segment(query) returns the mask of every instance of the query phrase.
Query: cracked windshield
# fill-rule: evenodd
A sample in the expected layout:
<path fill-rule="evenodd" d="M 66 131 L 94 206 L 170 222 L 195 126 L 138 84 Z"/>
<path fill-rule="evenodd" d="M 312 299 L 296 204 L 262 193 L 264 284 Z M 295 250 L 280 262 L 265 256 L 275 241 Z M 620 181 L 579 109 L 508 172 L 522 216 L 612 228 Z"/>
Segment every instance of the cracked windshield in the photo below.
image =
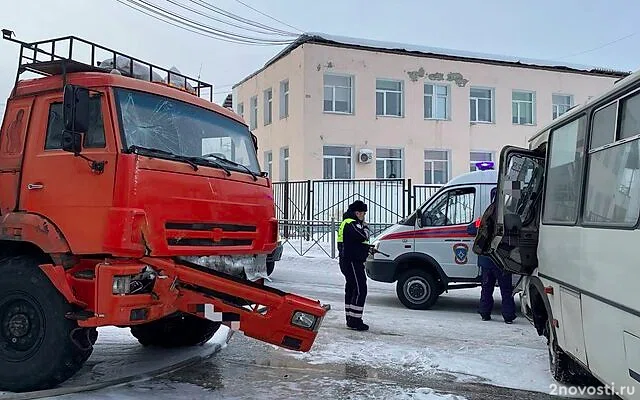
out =
<path fill-rule="evenodd" d="M 121 89 L 116 89 L 116 96 L 126 142 L 125 147 L 137 146 L 162 152 L 167 152 L 180 157 L 203 157 L 215 163 L 226 160 L 225 168 L 233 168 L 236 163 L 258 174 L 260 169 L 255 152 L 254 144 L 247 127 L 238 122 L 217 113 L 180 101 L 146 93 Z"/>

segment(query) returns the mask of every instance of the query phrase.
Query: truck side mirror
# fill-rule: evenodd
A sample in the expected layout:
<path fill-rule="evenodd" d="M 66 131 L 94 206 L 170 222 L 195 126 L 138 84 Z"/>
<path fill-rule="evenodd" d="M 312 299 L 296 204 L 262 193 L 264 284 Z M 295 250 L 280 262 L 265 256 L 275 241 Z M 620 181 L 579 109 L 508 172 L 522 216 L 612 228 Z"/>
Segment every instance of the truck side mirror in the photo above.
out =
<path fill-rule="evenodd" d="M 89 89 L 68 84 L 64 86 L 63 101 L 63 112 L 64 130 L 79 133 L 87 133 L 89 122 Z"/>
<path fill-rule="evenodd" d="M 78 155 L 81 151 L 82 145 L 82 134 L 68 130 L 64 130 L 62 136 L 62 148 L 64 151 L 71 152 Z"/>

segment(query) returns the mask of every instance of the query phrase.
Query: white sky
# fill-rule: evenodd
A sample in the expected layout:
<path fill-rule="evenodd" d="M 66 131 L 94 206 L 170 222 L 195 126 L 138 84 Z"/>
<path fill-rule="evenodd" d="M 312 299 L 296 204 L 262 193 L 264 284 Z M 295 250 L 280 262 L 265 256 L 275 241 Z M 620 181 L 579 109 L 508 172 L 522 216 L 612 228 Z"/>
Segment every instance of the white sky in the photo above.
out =
<path fill-rule="evenodd" d="M 244 2 L 301 30 L 405 43 L 596 65 L 624 70 L 637 70 L 640 64 L 640 32 L 636 34 L 637 18 L 640 13 L 640 3 L 632 0 L 587 1 L 581 0 L 518 2 L 503 0 L 457 0 L 445 1 L 389 0 L 326 0 L 320 1 L 298 0 L 243 0 Z M 218 87 L 216 101 L 221 102 L 236 82 L 257 69 L 284 46 L 255 46 L 227 43 L 197 35 L 164 23 L 129 8 L 115 0 L 1 0 L 0 27 L 14 30 L 18 39 L 33 41 L 68 35 L 78 36 L 162 66 L 174 66 L 187 75 L 197 76 L 202 65 L 201 78 Z M 17 66 L 18 45 L 0 39 L 0 109 L 11 90 Z M 257 13 L 234 0 L 204 0 L 209 3 L 246 18 L 289 31 L 294 30 Z M 217 28 L 257 35 L 181 10 L 182 14 Z M 180 10 L 166 0 L 147 0 L 157 5 L 174 10 Z M 190 0 L 172 0 L 191 7 L 198 7 Z M 207 14 L 222 17 L 202 9 Z M 613 44 L 601 46 L 621 38 Z"/>

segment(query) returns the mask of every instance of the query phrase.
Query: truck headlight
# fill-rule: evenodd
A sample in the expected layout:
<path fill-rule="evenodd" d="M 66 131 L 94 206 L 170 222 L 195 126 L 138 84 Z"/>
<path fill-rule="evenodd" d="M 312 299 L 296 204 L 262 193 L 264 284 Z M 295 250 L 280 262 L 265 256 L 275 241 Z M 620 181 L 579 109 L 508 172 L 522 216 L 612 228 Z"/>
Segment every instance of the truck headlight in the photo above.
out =
<path fill-rule="evenodd" d="M 112 294 L 120 294 L 118 295 L 128 294 L 130 291 L 131 280 L 132 276 L 130 275 L 126 275 L 122 276 L 114 276 L 113 279 L 112 290 Z"/>
<path fill-rule="evenodd" d="M 293 316 L 291 321 L 292 325 L 311 330 L 315 324 L 317 319 L 314 315 L 300 311 L 296 311 Z"/>

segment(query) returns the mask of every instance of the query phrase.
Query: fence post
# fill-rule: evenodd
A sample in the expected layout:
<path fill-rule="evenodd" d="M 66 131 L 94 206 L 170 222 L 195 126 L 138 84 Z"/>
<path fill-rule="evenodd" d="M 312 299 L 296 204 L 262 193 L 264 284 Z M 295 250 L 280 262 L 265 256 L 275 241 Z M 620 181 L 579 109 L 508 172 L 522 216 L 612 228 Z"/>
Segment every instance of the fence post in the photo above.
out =
<path fill-rule="evenodd" d="M 335 217 L 332 216 L 331 221 L 331 258 L 335 260 L 336 244 L 336 224 Z"/>
<path fill-rule="evenodd" d="M 285 238 L 289 238 L 289 199 L 289 184 L 288 180 L 285 180 L 283 184 L 284 186 L 284 191 L 283 198 L 284 202 L 283 207 L 283 214 L 285 222 L 284 230 L 284 234 Z"/>
<path fill-rule="evenodd" d="M 406 218 L 408 214 L 412 212 L 412 206 L 411 208 L 412 201 L 411 201 L 413 196 L 412 193 L 412 182 L 411 178 L 407 178 L 407 200 L 405 204 L 405 208 L 406 207 L 403 211 L 404 215 L 403 214 L 403 218 Z"/>
<path fill-rule="evenodd" d="M 306 200 L 307 204 L 306 212 L 307 226 L 307 241 L 310 241 L 313 236 L 313 232 L 311 220 L 312 213 L 311 212 L 311 203 L 312 205 L 311 198 L 312 188 L 311 184 L 311 180 L 307 180 L 307 196 Z"/>

